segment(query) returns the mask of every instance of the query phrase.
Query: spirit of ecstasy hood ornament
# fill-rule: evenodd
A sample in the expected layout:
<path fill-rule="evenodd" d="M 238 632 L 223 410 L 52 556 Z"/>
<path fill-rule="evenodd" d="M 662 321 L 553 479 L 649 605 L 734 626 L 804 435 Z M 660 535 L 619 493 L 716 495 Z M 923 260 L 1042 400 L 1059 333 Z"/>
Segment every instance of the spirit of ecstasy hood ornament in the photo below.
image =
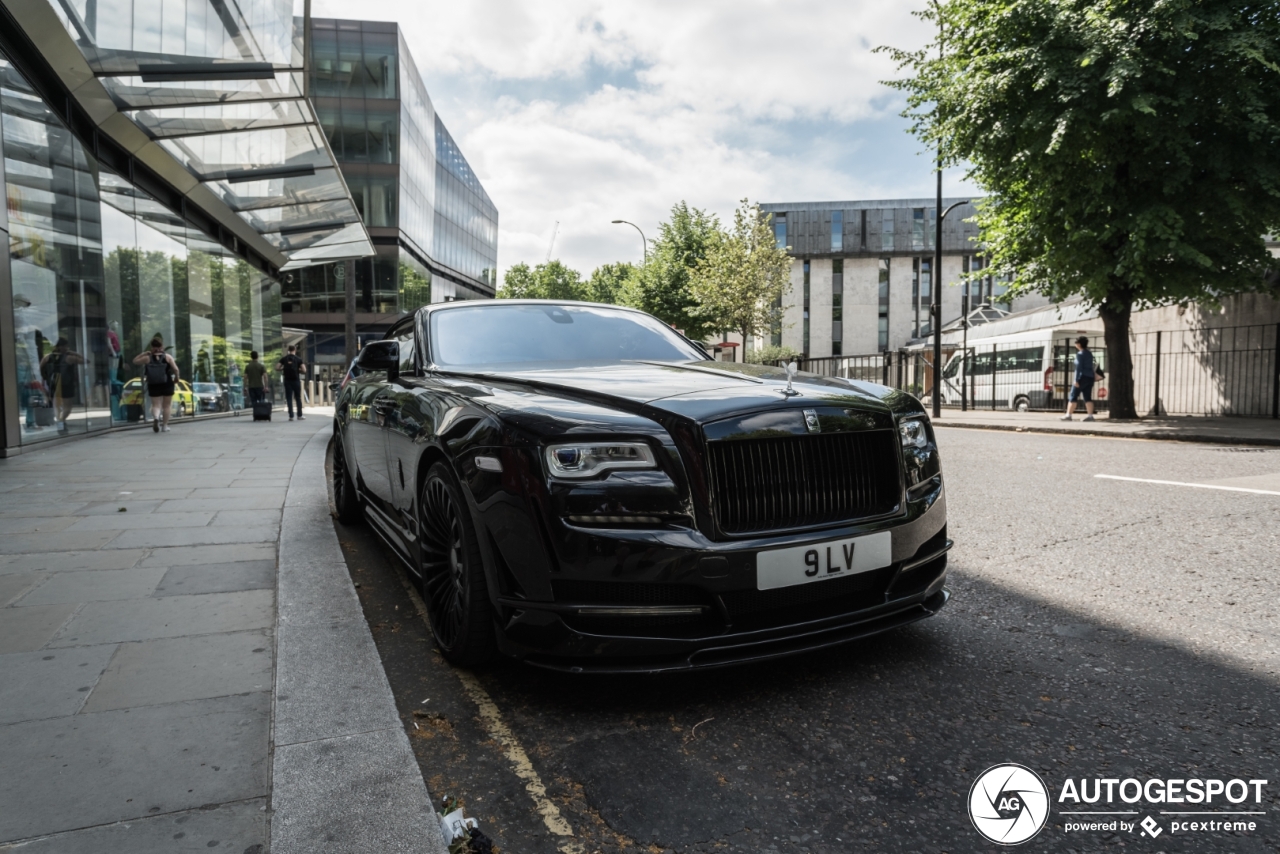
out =
<path fill-rule="evenodd" d="M 797 364 L 793 361 L 783 366 L 787 376 L 787 385 L 785 389 L 781 390 L 781 393 L 788 397 L 801 394 L 793 388 L 792 381 L 798 370 Z"/>

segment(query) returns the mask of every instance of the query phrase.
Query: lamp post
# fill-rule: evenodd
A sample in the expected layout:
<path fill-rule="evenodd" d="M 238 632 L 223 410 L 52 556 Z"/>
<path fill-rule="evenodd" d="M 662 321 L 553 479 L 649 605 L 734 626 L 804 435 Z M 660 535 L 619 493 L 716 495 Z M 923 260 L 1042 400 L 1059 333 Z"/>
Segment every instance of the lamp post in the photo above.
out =
<path fill-rule="evenodd" d="M 940 417 L 941 379 L 941 341 L 940 337 L 941 319 L 942 243 L 942 227 L 945 217 L 957 207 L 969 203 L 969 200 L 961 200 L 952 204 L 939 214 L 936 221 L 935 240 L 935 251 L 931 310 L 933 341 L 933 365 L 932 414 L 934 418 Z M 937 209 L 941 210 L 942 198 L 942 178 L 941 161 L 939 160 L 937 191 Z"/>
<path fill-rule="evenodd" d="M 647 263 L 647 241 L 641 229 L 635 224 L 625 220 L 615 219 L 611 224 L 625 224 L 630 225 L 637 230 L 642 239 L 642 249 L 644 262 Z"/>

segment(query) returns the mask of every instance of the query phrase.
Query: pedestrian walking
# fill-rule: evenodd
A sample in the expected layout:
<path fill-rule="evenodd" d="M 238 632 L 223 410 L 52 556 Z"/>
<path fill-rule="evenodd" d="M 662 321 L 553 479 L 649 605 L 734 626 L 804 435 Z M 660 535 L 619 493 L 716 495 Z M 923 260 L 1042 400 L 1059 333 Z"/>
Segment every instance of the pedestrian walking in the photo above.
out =
<path fill-rule="evenodd" d="M 304 420 L 302 405 L 301 378 L 306 374 L 306 367 L 301 358 L 296 355 L 296 345 L 288 345 L 287 354 L 278 362 L 276 369 L 281 371 L 289 416 L 290 421 L 294 421 L 294 401 L 297 401 L 297 420 Z"/>
<path fill-rule="evenodd" d="M 250 360 L 243 370 L 245 387 L 249 395 L 251 404 L 262 403 L 265 399 L 265 387 L 264 380 L 267 370 L 264 364 L 258 361 L 259 353 L 255 350 L 250 352 Z"/>
<path fill-rule="evenodd" d="M 1094 421 L 1094 403 L 1092 397 L 1092 391 L 1095 380 L 1100 376 L 1086 336 L 1081 336 L 1074 341 L 1078 351 L 1075 356 L 1074 381 L 1069 397 L 1066 413 L 1060 420 L 1071 421 L 1079 400 L 1083 399 L 1088 414 L 1083 420 L 1089 422 Z"/>
<path fill-rule="evenodd" d="M 165 351 L 162 339 L 157 335 L 151 340 L 148 351 L 138 355 L 133 361 L 134 365 L 144 365 L 144 378 L 151 401 L 153 432 L 170 432 L 169 423 L 176 382 L 179 378 L 179 369 L 174 359 Z"/>

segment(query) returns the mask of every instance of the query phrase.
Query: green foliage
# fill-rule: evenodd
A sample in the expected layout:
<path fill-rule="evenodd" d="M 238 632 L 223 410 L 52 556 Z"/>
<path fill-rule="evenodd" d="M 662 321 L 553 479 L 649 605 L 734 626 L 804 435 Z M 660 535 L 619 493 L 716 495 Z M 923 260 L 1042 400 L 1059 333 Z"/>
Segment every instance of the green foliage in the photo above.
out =
<path fill-rule="evenodd" d="M 719 233 L 708 246 L 705 257 L 696 265 L 691 281 L 691 294 L 697 303 L 695 313 L 713 331 L 733 330 L 741 333 L 745 342 L 749 342 L 757 331 L 770 329 L 783 315 L 782 299 L 789 285 L 790 258 L 784 249 L 778 248 L 769 217 L 763 216 L 758 205 L 743 199 L 735 214 L 732 230 Z"/>
<path fill-rule="evenodd" d="M 698 312 L 698 303 L 692 291 L 691 280 L 693 269 L 706 257 L 709 247 L 719 239 L 720 228 L 718 218 L 681 201 L 672 208 L 670 220 L 659 225 L 658 237 L 652 244 L 647 261 L 624 293 L 624 303 L 645 311 L 681 330 L 693 340 L 703 340 L 718 330 L 708 318 Z"/>
<path fill-rule="evenodd" d="M 1263 270 L 1273 264 L 1262 235 L 1280 230 L 1280 3 L 1275 0 L 950 0 L 918 14 L 941 27 L 945 54 L 939 59 L 936 44 L 918 52 L 891 52 L 913 75 L 892 84 L 908 92 L 915 133 L 931 146 L 940 146 L 945 164 L 968 163 L 970 177 L 994 197 L 980 208 L 978 222 L 992 272 L 1014 274 L 1014 293 L 1034 289 L 1058 300 L 1077 293 L 1101 309 L 1113 368 L 1111 411 L 1132 409 L 1127 330 L 1130 308 L 1173 303 L 1215 302 L 1227 294 L 1264 288 Z"/>
<path fill-rule="evenodd" d="M 605 264 L 597 268 L 585 284 L 587 294 L 586 298 L 593 302 L 609 304 L 624 304 L 638 275 L 638 268 L 627 262 Z"/>
<path fill-rule="evenodd" d="M 750 351 L 745 356 L 745 362 L 756 364 L 776 364 L 780 362 L 793 360 L 801 354 L 789 347 L 770 345 Z"/>
<path fill-rule="evenodd" d="M 497 298 L 520 299 L 583 300 L 589 299 L 586 283 L 582 282 L 580 273 L 566 266 L 557 259 L 547 263 L 539 264 L 531 269 L 525 262 L 514 265 L 505 273 L 503 284 L 497 291 Z"/>
<path fill-rule="evenodd" d="M 412 311 L 420 307 L 428 305 L 431 300 L 431 280 L 429 275 L 408 264 L 401 262 L 398 267 L 398 281 L 400 305 L 403 311 Z"/>

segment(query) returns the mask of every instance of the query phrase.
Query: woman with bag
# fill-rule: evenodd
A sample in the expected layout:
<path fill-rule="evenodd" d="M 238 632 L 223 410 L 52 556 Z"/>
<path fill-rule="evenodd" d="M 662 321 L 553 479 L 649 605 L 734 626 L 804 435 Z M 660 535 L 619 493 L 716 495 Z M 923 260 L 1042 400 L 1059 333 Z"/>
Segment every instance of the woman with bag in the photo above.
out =
<path fill-rule="evenodd" d="M 132 362 L 136 365 L 144 365 L 144 379 L 152 402 L 153 432 L 170 432 L 169 421 L 176 381 L 179 377 L 178 366 L 172 357 L 165 352 L 162 339 L 157 335 L 151 341 L 149 350 L 137 356 Z M 161 413 L 163 413 L 163 426 L 161 426 Z"/>

